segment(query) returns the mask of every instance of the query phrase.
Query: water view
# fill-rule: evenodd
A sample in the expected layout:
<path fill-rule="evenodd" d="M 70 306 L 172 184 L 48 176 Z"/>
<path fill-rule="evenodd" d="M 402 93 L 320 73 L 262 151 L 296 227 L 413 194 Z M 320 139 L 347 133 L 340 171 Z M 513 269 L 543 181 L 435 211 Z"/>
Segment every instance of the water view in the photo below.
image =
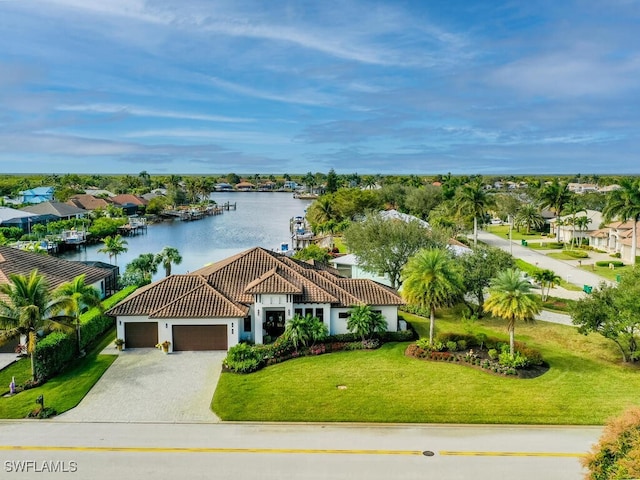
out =
<path fill-rule="evenodd" d="M 128 252 L 118 256 L 117 263 L 122 274 L 127 263 L 143 253 L 158 253 L 166 246 L 172 246 L 179 250 L 183 258 L 182 264 L 172 267 L 172 273 L 186 273 L 258 245 L 271 250 L 279 249 L 282 242 L 291 245 L 289 222 L 292 217 L 303 215 L 311 201 L 296 199 L 289 193 L 273 192 L 216 192 L 211 194 L 211 198 L 219 204 L 228 202 L 236 204 L 237 208 L 226 211 L 221 215 L 211 216 L 195 221 L 171 221 L 150 225 L 146 234 L 126 237 Z M 97 244 L 63 255 L 66 260 L 99 261 L 110 262 L 108 255 L 96 252 L 103 244 Z M 165 275 L 161 267 L 153 280 L 157 280 Z"/>

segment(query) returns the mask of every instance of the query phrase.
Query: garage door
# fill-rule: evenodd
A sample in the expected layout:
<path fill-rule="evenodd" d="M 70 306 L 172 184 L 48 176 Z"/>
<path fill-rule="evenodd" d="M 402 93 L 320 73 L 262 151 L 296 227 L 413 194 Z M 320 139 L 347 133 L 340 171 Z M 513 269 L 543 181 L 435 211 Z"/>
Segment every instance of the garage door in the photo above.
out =
<path fill-rule="evenodd" d="M 227 350 L 227 325 L 173 325 L 173 351 L 179 351 Z"/>
<path fill-rule="evenodd" d="M 158 326 L 157 322 L 142 322 L 128 323 L 125 323 L 125 348 L 150 348 L 155 347 L 158 342 Z"/>

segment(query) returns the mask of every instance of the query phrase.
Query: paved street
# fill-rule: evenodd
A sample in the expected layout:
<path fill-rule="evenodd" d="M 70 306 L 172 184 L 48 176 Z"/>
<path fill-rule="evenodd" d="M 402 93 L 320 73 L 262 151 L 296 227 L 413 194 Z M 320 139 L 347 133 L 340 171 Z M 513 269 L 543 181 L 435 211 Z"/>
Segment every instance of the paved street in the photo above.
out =
<path fill-rule="evenodd" d="M 18 462 L 31 461 L 42 467 L 44 461 L 74 463 L 77 473 L 60 477 L 103 479 L 166 478 L 187 477 L 191 479 L 351 479 L 462 479 L 577 480 L 582 478 L 579 458 L 600 435 L 602 429 L 595 427 L 462 426 L 434 425 L 274 424 L 136 424 L 64 422 L 60 421 L 0 421 L 1 469 L 16 468 Z M 16 478 L 50 478 L 34 471 L 20 474 Z"/>
<path fill-rule="evenodd" d="M 217 422 L 218 419 L 209 408 L 221 369 L 222 361 L 227 352 L 177 352 L 167 355 L 156 349 L 132 349 L 119 352 L 119 357 L 105 373 L 77 407 L 57 417 L 55 421 L 120 422 Z M 116 350 L 111 346 L 105 353 L 116 354 Z"/>

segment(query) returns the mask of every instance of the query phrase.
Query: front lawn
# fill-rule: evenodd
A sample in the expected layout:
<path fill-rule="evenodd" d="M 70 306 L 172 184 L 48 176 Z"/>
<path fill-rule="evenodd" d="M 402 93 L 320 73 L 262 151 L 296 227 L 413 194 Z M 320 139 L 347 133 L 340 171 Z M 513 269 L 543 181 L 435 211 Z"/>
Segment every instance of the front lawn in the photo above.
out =
<path fill-rule="evenodd" d="M 530 231 L 532 232 L 527 233 L 525 229 L 519 231 L 514 227 L 511 232 L 511 236 L 512 240 L 517 241 L 524 239 L 528 241 L 545 240 L 552 237 L 543 236 L 540 232 Z M 509 239 L 509 225 L 489 225 L 484 228 L 487 232 Z"/>
<path fill-rule="evenodd" d="M 43 395 L 45 406 L 54 408 L 59 414 L 76 406 L 115 360 L 118 355 L 103 355 L 97 354 L 113 340 L 115 333 L 111 331 L 90 354 L 74 363 L 69 369 L 39 387 L 27 390 L 10 397 L 0 397 L 0 418 L 8 419 L 13 418 L 24 418 L 39 405 L 34 402 L 39 395 Z M 31 376 L 30 358 L 23 358 L 0 372 L 0 384 L 8 391 L 12 376 L 15 376 L 16 384 L 20 385 Z M 6 393 L 2 389 L 0 393 Z"/>
<path fill-rule="evenodd" d="M 463 423 L 546 424 L 601 424 L 640 399 L 640 372 L 633 366 L 621 365 L 614 347 L 598 335 L 582 336 L 572 327 L 538 322 L 533 325 L 518 324 L 515 338 L 541 351 L 551 369 L 541 377 L 526 380 L 496 376 L 458 364 L 425 361 L 403 356 L 408 343 L 389 343 L 377 350 L 341 352 L 292 360 L 247 375 L 222 373 L 212 404 L 213 410 L 224 420 L 251 421 L 372 422 Z M 462 331 L 466 329 L 508 339 L 504 322 L 491 319 L 462 324 L 454 314 L 437 320 L 438 331 Z M 428 320 L 404 314 L 422 333 L 428 329 Z"/>
<path fill-rule="evenodd" d="M 607 266 L 598 266 L 593 263 L 589 265 L 582 265 L 580 268 L 594 273 L 608 280 L 613 281 L 617 281 L 617 277 L 627 271 L 633 268 L 631 265 L 626 265 L 612 269 Z M 619 260 L 617 259 L 613 259 L 612 261 Z"/>

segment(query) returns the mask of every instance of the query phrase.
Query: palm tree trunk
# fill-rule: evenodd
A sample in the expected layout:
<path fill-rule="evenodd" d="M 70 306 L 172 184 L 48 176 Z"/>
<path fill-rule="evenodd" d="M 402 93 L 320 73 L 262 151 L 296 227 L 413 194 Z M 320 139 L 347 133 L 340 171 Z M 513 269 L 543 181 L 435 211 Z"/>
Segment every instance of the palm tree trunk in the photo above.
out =
<path fill-rule="evenodd" d="M 430 321 L 429 338 L 430 344 L 433 344 L 434 339 L 434 335 L 435 315 L 435 309 L 432 307 L 430 310 Z"/>
<path fill-rule="evenodd" d="M 34 356 L 34 352 L 32 351 L 30 355 L 31 365 L 31 369 L 32 379 L 35 383 L 35 365 Z"/>
<path fill-rule="evenodd" d="M 478 230 L 477 217 L 474 216 L 474 248 L 478 247 L 477 246 Z"/>
<path fill-rule="evenodd" d="M 556 240 L 558 244 L 560 241 L 560 221 L 559 212 L 556 217 Z"/>
<path fill-rule="evenodd" d="M 509 323 L 509 332 L 510 350 L 510 354 L 511 358 L 513 358 L 515 354 L 515 336 L 514 332 L 515 328 L 513 323 Z"/>

